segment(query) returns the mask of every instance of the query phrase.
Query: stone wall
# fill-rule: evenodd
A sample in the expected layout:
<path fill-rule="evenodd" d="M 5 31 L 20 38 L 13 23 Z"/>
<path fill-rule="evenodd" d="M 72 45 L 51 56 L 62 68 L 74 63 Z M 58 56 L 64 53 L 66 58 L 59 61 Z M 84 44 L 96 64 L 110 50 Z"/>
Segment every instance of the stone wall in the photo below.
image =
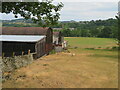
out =
<path fill-rule="evenodd" d="M 33 62 L 33 55 L 31 54 L 27 55 L 18 56 L 10 57 L 3 57 L 2 60 L 2 73 L 6 72 L 10 72 L 14 70 L 27 65 Z"/>
<path fill-rule="evenodd" d="M 55 52 L 62 52 L 63 49 L 62 46 L 55 46 Z"/>
<path fill-rule="evenodd" d="M 0 57 L 0 90 L 2 90 L 2 69 L 1 71 L 2 63 L 2 57 Z"/>
<path fill-rule="evenodd" d="M 1 69 L 2 73 L 1 77 L 2 75 L 2 80 L 0 78 L 0 81 L 3 81 L 3 82 L 11 77 L 10 75 L 12 74 L 8 73 L 14 71 L 14 70 L 19 68 L 22 67 L 27 66 L 27 65 L 32 63 L 33 61 L 33 55 L 31 54 L 28 55 L 17 56 L 11 57 L 2 57 L 4 58 L 0 59 L 1 63 Z"/>

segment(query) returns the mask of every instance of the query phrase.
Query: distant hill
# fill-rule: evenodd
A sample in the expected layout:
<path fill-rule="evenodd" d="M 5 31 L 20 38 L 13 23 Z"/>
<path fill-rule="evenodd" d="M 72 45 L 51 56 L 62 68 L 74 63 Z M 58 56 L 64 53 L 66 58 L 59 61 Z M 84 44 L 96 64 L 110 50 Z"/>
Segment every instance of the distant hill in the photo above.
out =
<path fill-rule="evenodd" d="M 9 20 L 2 20 L 2 22 L 4 27 L 33 27 L 33 26 L 37 27 L 39 25 L 32 23 L 34 22 L 30 19 L 27 20 L 22 18 L 21 19 L 17 19 Z"/>
<path fill-rule="evenodd" d="M 4 23 L 15 23 L 19 22 L 20 24 L 20 22 L 27 23 L 32 23 L 34 22 L 30 19 L 26 20 L 26 19 L 21 18 L 19 19 L 7 20 L 0 20 L 1 21 Z M 77 22 L 72 20 L 70 21 L 58 21 L 64 23 L 68 23 Z"/>
<path fill-rule="evenodd" d="M 20 22 L 29 23 L 33 23 L 31 19 L 26 20 L 26 19 L 21 18 L 19 19 L 7 20 L 2 20 L 3 23 L 12 23 L 15 22 L 13 23 Z"/>
<path fill-rule="evenodd" d="M 68 28 L 66 27 L 71 28 L 77 28 L 82 26 L 80 25 L 84 26 L 85 25 L 89 26 L 88 25 L 100 26 L 103 25 L 101 26 L 112 25 L 114 24 L 118 21 L 115 19 L 109 18 L 111 19 L 103 20 L 98 20 L 84 21 L 77 21 L 79 22 L 75 21 L 71 20 L 72 21 L 60 21 L 57 23 L 59 24 L 52 27 L 57 28 L 64 28 L 62 27 Z M 27 19 L 20 18 L 20 19 L 6 20 L 2 20 L 3 26 L 7 27 L 8 26 L 13 26 L 20 27 L 23 26 L 21 27 L 25 26 L 23 27 L 30 26 L 30 27 L 34 26 L 38 27 L 38 25 L 34 23 L 33 22 L 31 19 L 25 20 Z M 1 23 L 1 19 L 0 21 Z"/>

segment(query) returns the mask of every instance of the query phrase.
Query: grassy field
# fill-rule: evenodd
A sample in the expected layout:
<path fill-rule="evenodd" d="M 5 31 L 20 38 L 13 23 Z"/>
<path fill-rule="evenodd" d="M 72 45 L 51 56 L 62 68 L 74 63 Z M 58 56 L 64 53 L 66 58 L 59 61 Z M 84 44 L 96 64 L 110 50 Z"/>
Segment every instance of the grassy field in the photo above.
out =
<path fill-rule="evenodd" d="M 66 37 L 65 40 L 67 40 L 69 44 L 69 45 L 74 46 L 76 46 L 80 48 L 85 48 L 90 47 L 90 48 L 94 47 L 92 48 L 99 47 L 107 47 L 114 46 L 116 42 L 114 39 L 104 38 L 94 38 L 90 37 L 92 38 L 88 37 L 90 38 L 82 37 L 79 38 L 75 37 Z"/>
<path fill-rule="evenodd" d="M 3 83 L 3 87 L 10 88 L 117 88 L 118 86 L 118 52 L 119 51 L 110 49 L 115 46 L 117 45 L 113 39 L 97 38 L 86 38 L 68 37 L 64 39 L 67 40 L 69 44 L 69 48 L 68 51 L 63 52 L 55 54 L 50 54 L 52 55 L 45 56 L 35 61 L 31 64 L 25 67 L 19 69 L 12 73 L 10 73 L 11 78 Z"/>

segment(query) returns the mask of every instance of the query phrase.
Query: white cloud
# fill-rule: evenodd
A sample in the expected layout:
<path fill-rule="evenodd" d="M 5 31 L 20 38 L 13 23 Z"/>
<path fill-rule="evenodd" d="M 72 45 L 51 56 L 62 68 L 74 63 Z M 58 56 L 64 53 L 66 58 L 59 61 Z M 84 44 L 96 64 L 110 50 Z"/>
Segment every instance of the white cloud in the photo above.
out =
<path fill-rule="evenodd" d="M 64 15 L 64 18 L 61 14 L 61 20 L 73 20 L 78 21 L 83 20 L 81 21 L 87 20 L 85 21 L 90 20 L 95 20 L 102 19 L 115 18 L 116 12 L 103 12 L 105 13 L 101 12 L 96 12 L 98 11 L 94 12 L 96 11 L 92 12 L 88 12 L 80 13 L 82 12 L 76 13 L 78 15 L 72 14 L 68 15 L 70 14 L 66 15 Z M 65 18 L 65 16 L 66 16 L 66 17 Z"/>
<path fill-rule="evenodd" d="M 115 2 L 116 3 L 108 2 L 110 3 L 106 2 L 108 3 L 104 2 L 93 2 L 95 3 L 87 2 L 80 2 L 76 3 L 76 2 L 73 3 L 69 2 L 65 2 L 64 5 L 65 5 L 62 11 L 61 12 L 61 20 L 86 20 L 99 19 L 103 19 L 112 18 L 112 17 L 114 18 L 117 12 L 117 3 Z"/>
<path fill-rule="evenodd" d="M 54 2 L 119 2 L 119 0 L 54 0 Z"/>
<path fill-rule="evenodd" d="M 10 13 L 11 14 L 0 13 L 0 19 L 5 20 L 9 20 L 16 19 L 14 16 L 14 14 Z M 19 18 L 21 18 L 19 14 L 18 17 Z"/>

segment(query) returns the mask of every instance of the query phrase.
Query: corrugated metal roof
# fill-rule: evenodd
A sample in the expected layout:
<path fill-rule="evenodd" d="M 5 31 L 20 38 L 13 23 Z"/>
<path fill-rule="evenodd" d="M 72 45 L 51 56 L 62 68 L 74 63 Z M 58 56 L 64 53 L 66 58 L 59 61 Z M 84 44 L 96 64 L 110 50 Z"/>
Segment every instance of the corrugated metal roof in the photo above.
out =
<path fill-rule="evenodd" d="M 52 29 L 51 28 L 45 27 L 46 28 L 40 27 L 2 27 L 2 35 L 47 35 L 48 30 Z"/>
<path fill-rule="evenodd" d="M 33 35 L 35 36 L 31 35 L 0 35 L 0 41 L 6 41 L 19 42 L 36 42 L 46 37 L 47 36 L 41 35 Z"/>

